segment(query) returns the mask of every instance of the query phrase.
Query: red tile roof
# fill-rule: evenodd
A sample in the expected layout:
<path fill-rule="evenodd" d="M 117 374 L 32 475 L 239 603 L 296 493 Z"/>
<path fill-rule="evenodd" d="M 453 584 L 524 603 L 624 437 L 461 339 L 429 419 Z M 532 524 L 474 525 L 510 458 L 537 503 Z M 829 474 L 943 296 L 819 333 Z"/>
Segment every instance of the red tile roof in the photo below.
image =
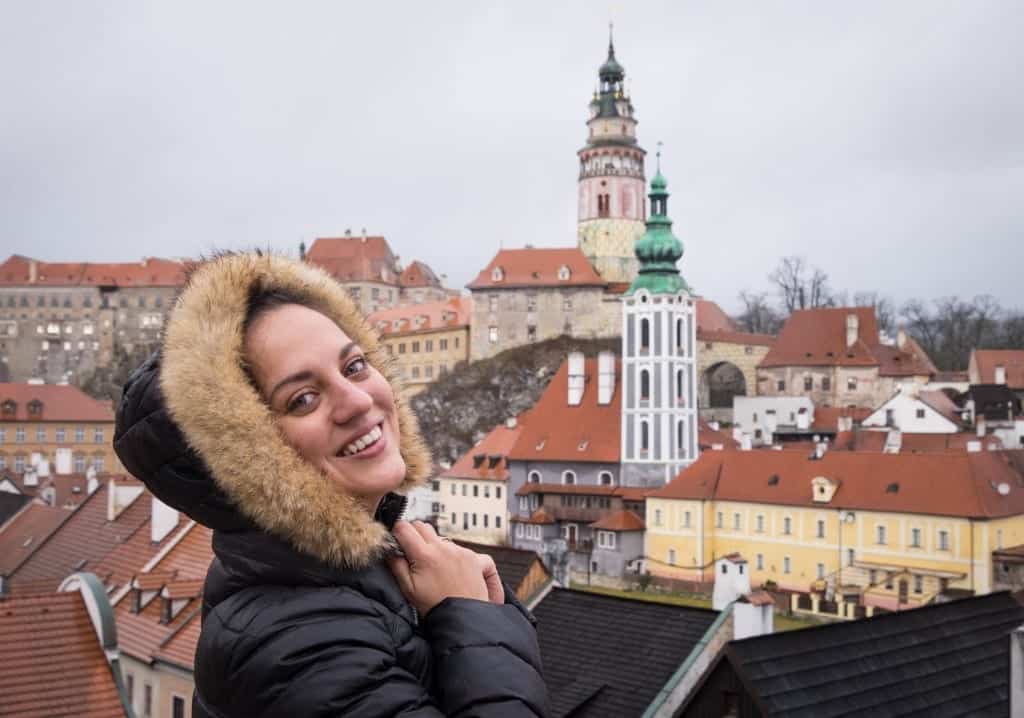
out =
<path fill-rule="evenodd" d="M 306 261 L 322 268 L 340 281 L 372 281 L 398 285 L 399 275 L 397 261 L 386 239 L 379 236 L 364 237 L 317 238 L 306 254 Z"/>
<path fill-rule="evenodd" d="M 696 305 L 697 323 L 698 331 L 713 332 L 738 332 L 738 328 L 735 323 L 721 307 L 713 301 L 698 297 Z"/>
<path fill-rule="evenodd" d="M 428 287 L 441 287 L 441 282 L 430 267 L 421 261 L 415 260 L 406 267 L 401 274 L 399 282 L 403 288 Z"/>
<path fill-rule="evenodd" d="M 849 417 L 858 425 L 873 413 L 875 409 L 868 407 L 838 407 L 816 406 L 814 410 L 814 422 L 810 430 L 826 433 L 837 432 L 839 419 Z"/>
<path fill-rule="evenodd" d="M 822 506 L 837 508 L 972 518 L 997 518 L 1024 514 L 1024 478 L 1014 465 L 1021 459 L 1011 455 L 1019 451 L 930 454 L 890 454 L 829 451 L 819 460 L 811 460 L 802 452 L 785 451 L 707 452 L 663 488 L 649 494 L 654 498 L 703 499 L 809 507 Z M 824 476 L 838 482 L 839 486 L 831 502 L 824 505 L 813 501 L 811 479 Z M 996 488 L 1007 483 L 1010 492 L 1003 497 Z"/>
<path fill-rule="evenodd" d="M 698 323 L 697 337 L 699 341 L 706 342 L 714 342 L 772 347 L 776 341 L 776 336 L 735 331 L 708 331 L 702 330 Z"/>
<path fill-rule="evenodd" d="M 514 522 L 532 524 L 554 524 L 555 520 L 541 507 L 536 510 L 529 518 L 525 519 L 516 517 L 512 517 L 510 520 Z"/>
<path fill-rule="evenodd" d="M 586 383 L 581 403 L 575 407 L 568 404 L 568 360 L 563 363 L 534 407 L 526 416 L 520 417 L 521 433 L 509 455 L 512 460 L 540 460 L 617 463 L 620 457 L 621 387 L 620 364 L 616 360 L 616 385 L 609 404 L 598 405 L 598 359 L 585 359 Z"/>
<path fill-rule="evenodd" d="M 641 531 L 645 530 L 645 521 L 632 511 L 624 510 L 610 514 L 591 524 L 589 528 L 596 529 L 614 531 Z"/>
<path fill-rule="evenodd" d="M 87 498 L 88 479 L 85 473 L 73 473 L 71 474 L 52 474 L 47 477 L 39 479 L 39 484 L 34 495 L 42 497 L 46 489 L 53 489 L 54 497 L 52 504 L 57 507 L 75 507 Z M 98 474 L 97 479 L 102 483 L 105 479 L 102 474 Z"/>
<path fill-rule="evenodd" d="M 196 606 L 183 611 L 182 619 L 177 628 L 173 630 L 165 637 L 161 647 L 153 653 L 154 660 L 158 660 L 173 664 L 185 670 L 193 670 L 195 653 L 201 629 L 201 606 Z"/>
<path fill-rule="evenodd" d="M 715 445 L 721 445 L 723 449 L 735 448 L 739 448 L 740 443 L 734 439 L 730 432 L 713 429 L 706 420 L 700 418 L 698 426 L 698 444 L 701 449 L 708 449 Z"/>
<path fill-rule="evenodd" d="M 55 590 L 66 576 L 77 571 L 93 571 L 111 551 L 129 540 L 140 528 L 148 531 L 148 521 L 151 511 L 151 497 L 145 490 L 121 512 L 114 521 L 107 521 L 108 482 L 104 483 L 77 508 L 72 514 L 11 576 L 11 592 L 16 595 L 43 590 Z M 121 478 L 118 483 L 141 486 L 135 479 Z"/>
<path fill-rule="evenodd" d="M 966 452 L 968 442 L 980 440 L 974 432 L 962 432 L 946 434 L 903 433 L 901 436 L 901 453 L 923 453 Z M 888 432 L 884 430 L 857 430 L 837 433 L 830 449 L 864 452 L 882 452 L 885 445 Z M 983 450 L 998 449 L 1003 449 L 1003 443 L 998 437 L 990 435 L 981 440 Z"/>
<path fill-rule="evenodd" d="M 368 315 L 368 321 L 383 337 L 469 327 L 473 300 L 469 297 L 453 297 L 444 301 L 399 306 L 378 311 Z"/>
<path fill-rule="evenodd" d="M 450 469 L 441 474 L 441 478 L 482 479 L 506 481 L 508 476 L 507 458 L 522 429 L 518 422 L 514 428 L 510 428 L 503 424 L 495 428 L 473 447 L 459 458 Z"/>
<path fill-rule="evenodd" d="M 125 263 L 55 263 L 43 262 L 19 255 L 12 255 L 0 265 L 0 286 L 105 286 L 132 287 L 178 287 L 184 284 L 184 262 L 155 258 L 145 258 L 139 262 Z M 31 279 L 35 265 L 35 280 Z"/>
<path fill-rule="evenodd" d="M 789 366 L 813 366 L 878 367 L 880 375 L 887 376 L 933 375 L 937 370 L 915 341 L 908 337 L 903 348 L 883 345 L 880 341 L 874 309 L 870 307 L 844 307 L 840 308 L 822 308 L 796 311 L 787 319 L 774 345 L 758 366 L 766 368 Z M 858 317 L 858 332 L 856 341 L 848 348 L 846 342 L 846 329 L 847 317 L 852 314 Z"/>
<path fill-rule="evenodd" d="M 1 712 L 6 715 L 28 718 L 78 717 L 103 718 L 124 718 L 125 714 L 111 668 L 106 659 L 81 594 L 76 592 L 9 599 L 0 603 L 0 663 L 5 667 L 0 673 Z"/>
<path fill-rule="evenodd" d="M 13 415 L 0 409 L 0 422 L 56 421 L 63 422 L 114 422 L 114 413 L 109 403 L 93 399 L 76 387 L 69 385 L 32 384 L 24 383 L 0 383 L 0 408 L 6 402 L 11 401 L 15 402 L 15 410 Z M 29 412 L 29 404 L 34 401 L 42 402 L 39 412 L 34 414 Z"/>
<path fill-rule="evenodd" d="M 72 515 L 68 509 L 50 506 L 38 501 L 31 501 L 0 528 L 0 575 L 9 576 L 31 556 L 60 525 Z"/>
<path fill-rule="evenodd" d="M 981 384 L 995 384 L 995 370 L 998 365 L 1004 367 L 1006 376 L 1006 384 L 1013 389 L 1024 389 L 1024 349 L 996 350 L 975 349 L 972 355 L 972 363 L 976 364 Z"/>
<path fill-rule="evenodd" d="M 606 282 L 598 275 L 581 250 L 575 248 L 533 248 L 500 250 L 491 261 L 467 287 L 476 290 L 498 288 L 579 286 L 605 286 Z M 558 280 L 558 273 L 561 266 L 568 266 L 570 274 L 567 280 Z M 498 282 L 493 279 L 494 268 L 500 268 L 504 276 Z"/>

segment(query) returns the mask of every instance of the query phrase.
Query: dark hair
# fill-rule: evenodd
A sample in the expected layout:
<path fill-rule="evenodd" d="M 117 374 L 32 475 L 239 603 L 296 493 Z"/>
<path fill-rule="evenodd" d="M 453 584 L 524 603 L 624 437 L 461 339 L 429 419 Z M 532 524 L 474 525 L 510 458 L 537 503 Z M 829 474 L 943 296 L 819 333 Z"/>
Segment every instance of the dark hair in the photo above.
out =
<path fill-rule="evenodd" d="M 317 306 L 306 297 L 289 290 L 278 288 L 265 288 L 255 284 L 251 289 L 248 297 L 245 316 L 242 325 L 243 339 L 257 319 L 277 308 L 287 305 L 293 304 L 319 310 Z M 241 366 L 252 387 L 261 393 L 249 360 L 243 355 Z"/>

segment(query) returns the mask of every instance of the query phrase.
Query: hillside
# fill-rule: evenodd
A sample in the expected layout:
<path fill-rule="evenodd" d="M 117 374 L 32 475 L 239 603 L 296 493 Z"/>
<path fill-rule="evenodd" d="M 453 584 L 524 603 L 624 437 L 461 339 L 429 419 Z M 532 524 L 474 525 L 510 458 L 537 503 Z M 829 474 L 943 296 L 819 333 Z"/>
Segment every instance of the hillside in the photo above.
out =
<path fill-rule="evenodd" d="M 422 432 L 433 453 L 435 461 L 453 462 L 495 426 L 533 406 L 570 351 L 577 350 L 588 356 L 596 356 L 599 351 L 607 349 L 620 354 L 620 339 L 583 340 L 561 337 L 556 339 L 510 349 L 492 358 L 461 365 L 444 377 L 440 378 L 412 399 L 411 404 L 419 419 Z"/>

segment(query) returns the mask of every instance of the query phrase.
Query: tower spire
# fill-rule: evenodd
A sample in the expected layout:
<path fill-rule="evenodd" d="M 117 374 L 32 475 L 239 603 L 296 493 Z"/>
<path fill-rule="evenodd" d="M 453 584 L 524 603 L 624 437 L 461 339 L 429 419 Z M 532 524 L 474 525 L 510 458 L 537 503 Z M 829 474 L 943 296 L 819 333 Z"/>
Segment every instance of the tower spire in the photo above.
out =
<path fill-rule="evenodd" d="M 609 22 L 609 58 L 614 57 L 613 32 L 613 22 Z"/>
<path fill-rule="evenodd" d="M 646 230 L 635 246 L 635 254 L 639 262 L 639 273 L 629 290 L 630 295 L 641 287 L 653 293 L 675 293 L 681 291 L 689 291 L 688 285 L 680 274 L 676 264 L 683 254 L 683 245 L 672 231 L 672 222 L 667 213 L 667 183 L 660 170 L 660 158 L 662 143 L 658 141 L 657 162 L 657 171 L 650 184 L 650 201 L 651 213 L 646 223 Z"/>

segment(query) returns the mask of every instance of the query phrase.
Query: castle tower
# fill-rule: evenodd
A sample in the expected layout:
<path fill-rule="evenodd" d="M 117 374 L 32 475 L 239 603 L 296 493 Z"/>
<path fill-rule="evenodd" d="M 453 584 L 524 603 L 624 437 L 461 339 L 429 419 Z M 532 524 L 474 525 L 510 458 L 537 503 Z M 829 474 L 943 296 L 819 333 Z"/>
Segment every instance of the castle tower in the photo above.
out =
<path fill-rule="evenodd" d="M 580 164 L 578 199 L 578 242 L 580 249 L 605 281 L 630 282 L 636 275 L 637 266 L 634 254 L 634 244 L 644 231 L 645 210 L 644 193 L 644 151 L 637 143 L 634 110 L 624 86 L 624 68 L 616 59 L 612 39 L 610 35 L 607 60 L 599 69 L 600 84 L 591 101 L 587 143 L 578 153 Z"/>
<path fill-rule="evenodd" d="M 676 266 L 683 253 L 682 243 L 673 234 L 667 211 L 667 184 L 659 169 L 651 183 L 650 201 L 651 215 L 646 224 L 646 231 L 634 247 L 639 266 L 638 275 L 623 298 L 623 371 L 625 392 L 622 401 L 622 477 L 625 485 L 661 486 L 698 457 L 696 302 Z"/>

